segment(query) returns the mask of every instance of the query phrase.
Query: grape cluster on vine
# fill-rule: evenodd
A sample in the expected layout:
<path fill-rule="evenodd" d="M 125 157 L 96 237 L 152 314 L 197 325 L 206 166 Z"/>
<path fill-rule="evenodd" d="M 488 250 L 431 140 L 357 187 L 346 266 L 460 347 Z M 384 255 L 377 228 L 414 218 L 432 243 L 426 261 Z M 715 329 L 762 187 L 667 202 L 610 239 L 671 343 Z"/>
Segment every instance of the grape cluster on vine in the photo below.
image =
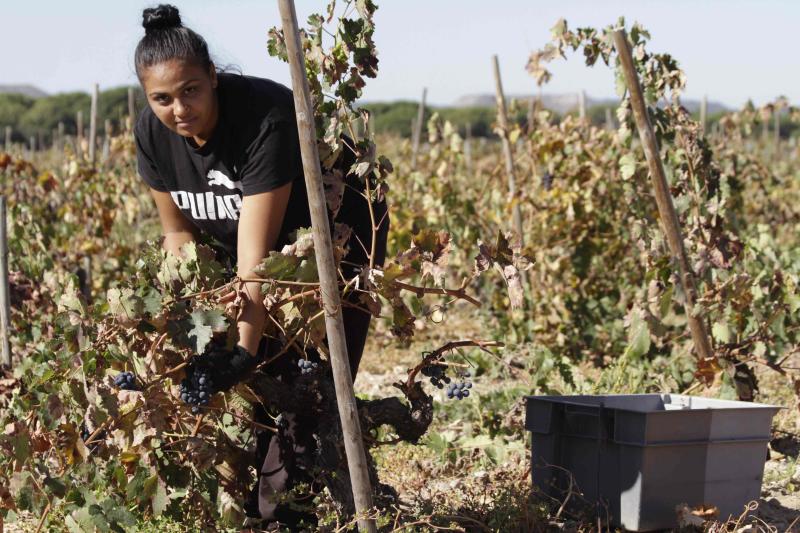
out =
<path fill-rule="evenodd" d="M 447 392 L 447 397 L 451 399 L 455 398 L 459 400 L 469 396 L 472 383 L 468 381 L 457 382 L 451 382 L 448 387 Z"/>
<path fill-rule="evenodd" d="M 450 383 L 447 389 L 447 398 L 452 399 L 454 398 L 460 400 L 469 396 L 473 384 L 468 378 L 472 375 L 468 370 L 460 374 L 461 381 Z"/>
<path fill-rule="evenodd" d="M 301 375 L 309 374 L 318 368 L 318 364 L 317 363 L 307 359 L 299 359 L 297 364 L 301 372 Z"/>
<path fill-rule="evenodd" d="M 445 384 L 450 384 L 452 379 L 445 374 L 446 366 L 439 364 L 434 364 L 423 367 L 421 371 L 423 375 L 430 378 L 430 383 L 440 389 L 443 389 Z"/>
<path fill-rule="evenodd" d="M 131 372 L 126 371 L 120 373 L 114 378 L 114 382 L 115 386 L 121 390 L 126 390 L 133 391 L 138 390 L 135 375 Z"/>
<path fill-rule="evenodd" d="M 553 180 L 554 178 L 553 174 L 549 172 L 545 172 L 542 177 L 541 181 L 543 188 L 547 191 L 551 190 L 553 184 Z"/>
<path fill-rule="evenodd" d="M 213 382 L 207 369 L 196 369 L 190 376 L 182 380 L 180 387 L 180 397 L 183 402 L 191 405 L 191 412 L 197 415 L 200 406 L 207 405 L 213 392 Z"/>

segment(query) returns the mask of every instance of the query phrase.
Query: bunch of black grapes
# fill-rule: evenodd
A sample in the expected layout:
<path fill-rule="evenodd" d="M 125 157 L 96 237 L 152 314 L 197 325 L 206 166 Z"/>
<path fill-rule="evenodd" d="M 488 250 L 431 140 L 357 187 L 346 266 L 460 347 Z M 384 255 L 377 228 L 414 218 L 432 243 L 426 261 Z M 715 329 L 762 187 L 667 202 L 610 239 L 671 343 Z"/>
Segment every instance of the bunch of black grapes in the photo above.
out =
<path fill-rule="evenodd" d="M 468 381 L 462 381 L 457 383 L 455 382 L 450 383 L 447 390 L 447 395 L 448 399 L 456 399 L 460 400 L 470 395 L 470 390 L 472 387 L 472 382 Z"/>
<path fill-rule="evenodd" d="M 309 374 L 318 368 L 318 364 L 310 360 L 300 358 L 297 364 L 301 372 L 301 375 Z"/>
<path fill-rule="evenodd" d="M 554 177 L 552 173 L 548 172 L 545 172 L 542 177 L 541 181 L 543 188 L 547 191 L 551 190 L 553 185 L 553 181 Z"/>
<path fill-rule="evenodd" d="M 423 375 L 430 378 L 430 383 L 439 389 L 443 389 L 445 384 L 451 384 L 451 379 L 445 374 L 446 366 L 438 364 L 434 364 L 423 367 L 421 371 Z"/>
<path fill-rule="evenodd" d="M 114 378 L 114 382 L 115 386 L 121 390 L 126 390 L 133 391 L 138 390 L 136 379 L 133 373 L 125 371 L 120 373 Z"/>
<path fill-rule="evenodd" d="M 456 399 L 460 400 L 464 398 L 469 397 L 472 386 L 472 382 L 470 380 L 471 373 L 468 371 L 458 373 L 459 380 L 461 381 L 449 383 L 446 394 L 448 399 Z"/>
<path fill-rule="evenodd" d="M 191 405 L 191 412 L 197 415 L 200 406 L 207 405 L 213 392 L 213 382 L 209 373 L 208 369 L 198 369 L 193 370 L 189 376 L 181 381 L 180 388 L 180 397 L 182 401 Z"/>

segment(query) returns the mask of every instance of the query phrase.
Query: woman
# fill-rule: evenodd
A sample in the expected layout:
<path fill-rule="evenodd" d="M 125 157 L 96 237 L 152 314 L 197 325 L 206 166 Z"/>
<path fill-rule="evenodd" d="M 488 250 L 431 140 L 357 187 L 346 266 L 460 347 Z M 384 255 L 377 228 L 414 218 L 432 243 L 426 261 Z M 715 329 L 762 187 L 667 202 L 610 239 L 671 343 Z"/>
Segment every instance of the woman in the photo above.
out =
<path fill-rule="evenodd" d="M 143 11 L 144 34 L 135 51 L 135 68 L 149 105 L 139 116 L 135 129 L 139 175 L 150 187 L 163 229 L 163 248 L 177 255 L 183 245 L 204 235 L 213 238 L 221 249 L 235 259 L 238 276 L 252 279 L 252 271 L 271 250 L 282 249 L 295 229 L 311 226 L 291 90 L 266 79 L 217 72 L 203 38 L 182 24 L 177 8 L 166 4 Z M 225 389 L 248 376 L 259 361 L 281 346 L 262 337 L 266 316 L 258 283 L 245 283 L 246 300 L 238 322 L 239 342 L 233 351 L 212 353 L 214 392 Z M 354 228 L 341 269 L 348 278 L 369 262 L 366 250 L 372 238 L 369 205 L 357 191 L 364 188 L 354 176 L 347 176 L 344 198 L 336 220 Z M 260 435 L 260 499 L 250 503 L 248 514 L 281 519 L 283 510 L 266 497 L 292 486 L 299 474 L 284 462 L 276 441 L 267 433 Z M 357 370 L 369 326 L 370 314 L 348 305 L 343 310 L 348 349 L 353 377 Z M 380 221 L 374 264 L 383 264 L 388 226 L 385 202 L 372 205 Z M 265 370 L 292 379 L 299 371 L 285 356 Z M 289 416 L 289 436 L 312 433 L 314 422 Z M 347 172 L 354 159 L 348 148 L 335 166 Z M 295 450 L 299 453 L 313 453 L 313 442 L 296 439 Z"/>

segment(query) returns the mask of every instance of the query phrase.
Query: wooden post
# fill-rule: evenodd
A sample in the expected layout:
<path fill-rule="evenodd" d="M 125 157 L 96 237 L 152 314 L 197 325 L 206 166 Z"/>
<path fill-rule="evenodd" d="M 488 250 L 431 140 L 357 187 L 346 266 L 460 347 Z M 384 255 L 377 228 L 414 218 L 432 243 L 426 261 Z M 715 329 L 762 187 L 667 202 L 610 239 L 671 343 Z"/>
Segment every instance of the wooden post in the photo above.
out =
<path fill-rule="evenodd" d="M 536 102 L 535 95 L 532 95 L 528 103 L 527 118 L 527 134 L 530 135 L 534 130 L 535 117 L 536 107 Z"/>
<path fill-rule="evenodd" d="M 102 153 L 102 159 L 104 162 L 108 160 L 110 156 L 110 147 L 111 137 L 113 132 L 112 127 L 112 123 L 110 119 L 105 119 L 104 124 L 104 135 Z"/>
<path fill-rule="evenodd" d="M 57 135 L 58 133 L 58 144 L 57 146 L 58 150 L 63 152 L 64 148 L 65 138 L 65 125 L 63 121 L 59 121 L 58 126 Z"/>
<path fill-rule="evenodd" d="M 0 342 L 2 345 L 2 363 L 5 367 L 10 368 L 12 363 L 10 345 L 10 295 L 8 267 L 8 249 L 6 219 L 6 200 L 4 196 L 0 196 Z"/>
<path fill-rule="evenodd" d="M 471 127 L 471 123 L 467 123 L 466 126 L 464 146 L 463 148 L 464 152 L 465 169 L 468 176 L 472 177 L 472 150 L 471 146 L 472 140 Z"/>
<path fill-rule="evenodd" d="M 306 182 L 313 230 L 313 237 L 325 317 L 328 344 L 348 466 L 358 520 L 358 526 L 360 531 L 377 532 L 376 525 L 368 516 L 372 508 L 372 491 L 350 370 L 342 314 L 337 269 L 334 261 L 326 203 L 321 176 L 320 162 L 317 148 L 314 115 L 305 68 L 305 64 L 293 0 L 278 0 L 290 69 L 304 174 Z"/>
<path fill-rule="evenodd" d="M 128 109 L 128 115 L 131 119 L 132 125 L 135 117 L 135 98 L 134 87 L 128 87 L 127 97 Z"/>
<path fill-rule="evenodd" d="M 81 159 L 83 155 L 83 149 L 82 145 L 83 139 L 83 110 L 78 110 L 76 114 L 76 155 Z"/>
<path fill-rule="evenodd" d="M 616 127 L 611 110 L 610 108 L 606 107 L 605 110 L 605 126 L 608 131 L 615 131 Z"/>
<path fill-rule="evenodd" d="M 493 59 L 494 74 L 496 90 L 496 96 L 498 123 L 501 131 L 502 144 L 506 170 L 508 180 L 509 198 L 512 205 L 513 219 L 514 228 L 520 240 L 520 244 L 524 247 L 524 240 L 521 211 L 516 195 L 516 188 L 513 158 L 511 147 L 508 134 L 508 124 L 506 107 L 501 78 L 500 74 L 498 56 L 494 54 Z"/>
<path fill-rule="evenodd" d="M 707 95 L 704 95 L 701 101 L 700 110 L 700 124 L 702 133 L 705 134 L 707 130 Z"/>
<path fill-rule="evenodd" d="M 97 121 L 97 111 L 99 92 L 99 85 L 95 82 L 93 89 L 91 101 L 90 118 L 89 147 L 89 159 L 92 164 L 94 164 L 96 160 Z"/>
<path fill-rule="evenodd" d="M 416 169 L 416 161 L 421 140 L 424 121 L 424 112 L 426 100 L 427 89 L 423 88 L 422 98 L 418 109 L 418 113 L 416 118 L 415 127 L 413 131 L 412 144 L 411 167 L 412 171 Z"/>
<path fill-rule="evenodd" d="M 33 160 L 32 159 L 37 149 L 36 142 L 36 136 L 32 135 L 29 138 L 29 159 Z"/>
<path fill-rule="evenodd" d="M 11 152 L 12 136 L 12 127 L 10 126 L 6 126 L 5 129 L 5 141 L 4 150 L 9 153 Z"/>
<path fill-rule="evenodd" d="M 649 119 L 637 73 L 635 69 L 627 35 L 624 30 L 613 31 L 615 47 L 620 58 L 630 96 L 634 117 L 645 154 L 653 184 L 658 211 L 673 259 L 679 266 L 681 281 L 685 295 L 685 310 L 691 335 L 698 358 L 709 361 L 715 357 L 703 317 L 695 314 L 696 290 L 695 281 L 687 259 L 679 222 L 671 196 L 653 129 Z"/>
<path fill-rule="evenodd" d="M 578 94 L 578 103 L 579 119 L 583 124 L 586 120 L 586 108 L 585 95 L 585 91 L 581 90 Z"/>
<path fill-rule="evenodd" d="M 92 302 L 92 257 L 87 255 L 82 258 L 82 268 L 84 275 L 83 284 L 81 288 L 81 291 L 87 303 L 87 304 Z"/>
<path fill-rule="evenodd" d="M 780 122 L 781 108 L 776 105 L 774 113 L 774 148 L 776 155 L 780 148 Z"/>

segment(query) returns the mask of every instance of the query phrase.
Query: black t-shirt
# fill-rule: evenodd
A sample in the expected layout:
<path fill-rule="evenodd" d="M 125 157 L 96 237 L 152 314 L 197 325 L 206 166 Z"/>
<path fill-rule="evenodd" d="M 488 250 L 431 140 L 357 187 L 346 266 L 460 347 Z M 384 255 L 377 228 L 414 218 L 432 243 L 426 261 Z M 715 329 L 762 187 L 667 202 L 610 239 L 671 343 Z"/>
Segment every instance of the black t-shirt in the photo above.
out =
<path fill-rule="evenodd" d="M 194 147 L 187 138 L 173 132 L 163 125 L 148 106 L 142 111 L 135 128 L 138 171 L 143 180 L 154 189 L 170 193 L 173 200 L 187 219 L 216 241 L 234 262 L 236 257 L 238 223 L 242 197 L 272 190 L 292 181 L 292 190 L 276 245 L 277 251 L 290 242 L 292 234 L 298 228 L 311 226 L 310 214 L 300 152 L 292 92 L 282 85 L 266 79 L 230 74 L 218 74 L 218 93 L 219 111 L 218 122 L 210 139 L 200 148 Z M 363 265 L 369 260 L 366 252 L 372 237 L 370 209 L 362 194 L 365 186 L 358 177 L 348 172 L 356 157 L 346 146 L 328 174 L 342 176 L 344 187 L 335 221 L 349 225 L 354 230 L 346 246 L 350 250 L 345 258 L 351 265 Z M 375 263 L 383 265 L 389 222 L 385 200 L 373 205 L 373 215 L 379 224 Z"/>
<path fill-rule="evenodd" d="M 187 138 L 173 132 L 163 125 L 148 106 L 142 111 L 135 128 L 138 171 L 143 180 L 154 189 L 170 193 L 175 203 L 186 217 L 202 231 L 214 238 L 230 253 L 235 256 L 239 214 L 243 197 L 272 190 L 293 181 L 292 190 L 277 245 L 278 249 L 287 242 L 290 233 L 297 228 L 311 226 L 300 152 L 292 92 L 282 85 L 266 79 L 230 74 L 219 74 L 217 87 L 219 107 L 218 122 L 210 138 L 202 147 L 194 147 Z"/>

